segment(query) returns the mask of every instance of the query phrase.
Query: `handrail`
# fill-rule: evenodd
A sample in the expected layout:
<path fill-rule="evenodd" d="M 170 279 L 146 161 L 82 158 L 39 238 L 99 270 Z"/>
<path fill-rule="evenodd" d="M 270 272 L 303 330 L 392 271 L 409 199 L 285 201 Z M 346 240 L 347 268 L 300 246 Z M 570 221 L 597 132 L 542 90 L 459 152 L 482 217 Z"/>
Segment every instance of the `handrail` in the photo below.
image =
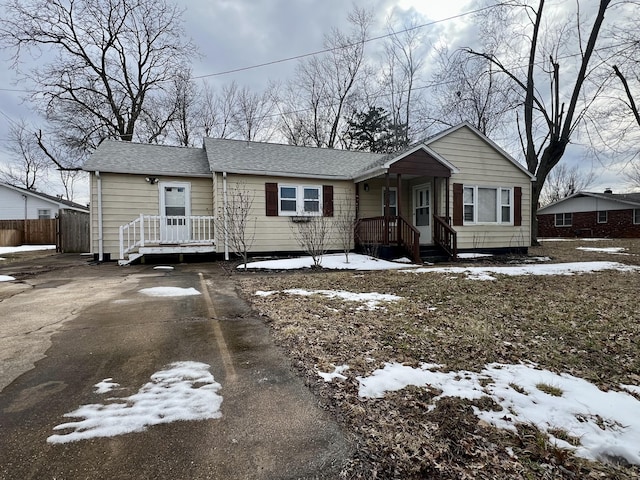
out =
<path fill-rule="evenodd" d="M 434 230 L 433 234 L 434 242 L 442 248 L 451 258 L 456 259 L 457 257 L 457 232 L 451 227 L 446 219 L 437 215 L 433 215 L 434 221 Z"/>
<path fill-rule="evenodd" d="M 125 255 L 146 244 L 205 244 L 214 243 L 215 239 L 214 222 L 214 216 L 170 216 L 148 215 L 141 214 L 139 217 L 126 224 L 119 226 L 119 233 L 120 259 L 124 259 Z"/>
<path fill-rule="evenodd" d="M 403 216 L 380 216 L 376 217 L 371 217 L 358 220 L 355 233 L 356 244 L 360 246 L 378 246 L 397 245 L 405 249 L 415 262 L 420 262 L 419 245 L 420 232 Z"/>

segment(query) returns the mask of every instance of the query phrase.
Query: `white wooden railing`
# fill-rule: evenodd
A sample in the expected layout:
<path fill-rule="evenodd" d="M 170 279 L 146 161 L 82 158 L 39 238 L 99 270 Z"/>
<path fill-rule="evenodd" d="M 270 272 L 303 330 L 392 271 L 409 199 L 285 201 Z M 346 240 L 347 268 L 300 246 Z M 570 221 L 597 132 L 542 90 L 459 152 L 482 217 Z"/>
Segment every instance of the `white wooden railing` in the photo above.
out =
<path fill-rule="evenodd" d="M 158 216 L 141 214 L 139 217 L 128 223 L 119 227 L 120 260 L 124 258 L 126 254 L 146 245 L 171 244 L 208 244 L 214 242 L 214 217 L 210 216 Z"/>

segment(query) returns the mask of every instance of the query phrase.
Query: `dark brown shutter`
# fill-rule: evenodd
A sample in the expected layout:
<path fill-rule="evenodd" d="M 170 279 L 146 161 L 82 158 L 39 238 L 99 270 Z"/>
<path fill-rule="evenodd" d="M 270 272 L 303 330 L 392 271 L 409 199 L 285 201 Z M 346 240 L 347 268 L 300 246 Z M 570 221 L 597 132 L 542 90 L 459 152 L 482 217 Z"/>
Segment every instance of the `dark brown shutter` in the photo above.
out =
<path fill-rule="evenodd" d="M 463 184 L 453 183 L 453 226 L 463 226 L 463 216 L 464 212 L 463 203 Z"/>
<path fill-rule="evenodd" d="M 514 187 L 514 226 L 522 226 L 522 187 Z"/>
<path fill-rule="evenodd" d="M 265 183 L 265 196 L 266 212 L 266 216 L 278 216 L 278 183 Z"/>
<path fill-rule="evenodd" d="M 323 215 L 327 217 L 333 217 L 334 213 L 333 194 L 333 185 L 323 185 Z"/>

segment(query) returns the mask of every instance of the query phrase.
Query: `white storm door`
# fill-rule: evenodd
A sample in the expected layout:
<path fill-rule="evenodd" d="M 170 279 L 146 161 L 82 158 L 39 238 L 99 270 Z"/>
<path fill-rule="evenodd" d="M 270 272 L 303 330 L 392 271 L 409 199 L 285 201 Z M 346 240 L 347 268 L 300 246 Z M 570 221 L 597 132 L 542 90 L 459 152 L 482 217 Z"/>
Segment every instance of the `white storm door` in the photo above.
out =
<path fill-rule="evenodd" d="M 421 185 L 413 188 L 413 218 L 414 226 L 420 231 L 420 244 L 432 244 L 431 207 L 430 185 Z"/>
<path fill-rule="evenodd" d="M 180 243 L 187 242 L 189 238 L 190 194 L 190 184 L 181 182 L 167 183 L 160 183 L 160 239 L 161 243 Z"/>

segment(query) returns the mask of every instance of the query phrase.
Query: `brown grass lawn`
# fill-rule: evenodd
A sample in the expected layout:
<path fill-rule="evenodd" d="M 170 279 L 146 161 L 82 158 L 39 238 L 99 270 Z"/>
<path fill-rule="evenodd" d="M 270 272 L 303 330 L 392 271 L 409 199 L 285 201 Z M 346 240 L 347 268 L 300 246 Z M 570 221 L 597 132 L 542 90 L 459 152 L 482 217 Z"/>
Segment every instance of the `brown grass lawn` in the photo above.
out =
<path fill-rule="evenodd" d="M 497 429 L 477 419 L 470 407 L 495 408 L 493 401 L 471 401 L 454 398 L 441 399 L 433 412 L 426 411 L 432 397 L 440 393 L 426 388 L 409 387 L 379 399 L 359 399 L 357 376 L 367 376 L 387 362 L 400 362 L 416 366 L 421 362 L 443 364 L 443 371 L 466 369 L 477 372 L 490 362 L 510 363 L 535 362 L 542 368 L 581 377 L 604 389 L 619 389 L 619 383 L 640 385 L 640 306 L 638 299 L 640 272 L 609 271 L 570 276 L 499 276 L 496 281 L 476 281 L 457 275 L 439 273 L 365 272 L 317 272 L 255 274 L 236 274 L 244 293 L 257 310 L 268 317 L 274 335 L 324 407 L 333 413 L 353 441 L 355 453 L 343 473 L 345 478 L 635 478 L 640 476 L 640 469 L 620 462 L 588 462 L 552 445 L 546 436 L 529 425 L 520 425 L 517 434 Z M 541 247 L 530 248 L 529 256 L 550 256 L 551 262 L 604 261 L 640 265 L 640 240 L 610 240 L 606 241 L 543 242 Z M 376 310 L 356 309 L 360 305 L 319 296 L 300 297 L 280 293 L 266 297 L 254 296 L 255 290 L 282 290 L 290 288 L 327 289 L 394 294 L 404 299 Z M 331 365 L 349 364 L 347 380 L 325 383 L 316 371 L 332 371 Z M 616 255 L 575 250 L 579 247 L 625 247 L 630 255 Z M 493 258 L 459 265 L 481 265 L 514 262 L 523 258 Z"/>

